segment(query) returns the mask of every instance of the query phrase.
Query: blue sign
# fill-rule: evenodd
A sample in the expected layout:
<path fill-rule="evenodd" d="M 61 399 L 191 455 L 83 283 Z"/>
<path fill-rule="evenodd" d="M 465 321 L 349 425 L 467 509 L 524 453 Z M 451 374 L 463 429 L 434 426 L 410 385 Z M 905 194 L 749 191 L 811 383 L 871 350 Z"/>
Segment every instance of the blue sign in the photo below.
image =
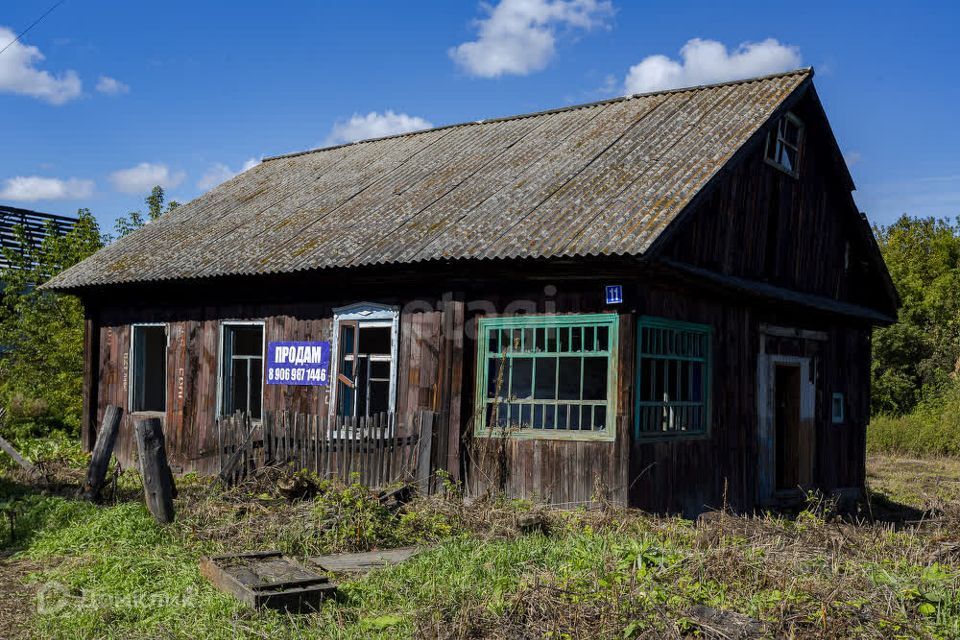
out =
<path fill-rule="evenodd" d="M 621 304 L 623 301 L 622 285 L 606 285 L 606 304 Z"/>
<path fill-rule="evenodd" d="M 329 342 L 282 341 L 284 342 L 269 342 L 268 347 L 267 384 L 307 385 L 312 386 L 327 386 L 329 382 L 330 356 L 331 348 Z"/>

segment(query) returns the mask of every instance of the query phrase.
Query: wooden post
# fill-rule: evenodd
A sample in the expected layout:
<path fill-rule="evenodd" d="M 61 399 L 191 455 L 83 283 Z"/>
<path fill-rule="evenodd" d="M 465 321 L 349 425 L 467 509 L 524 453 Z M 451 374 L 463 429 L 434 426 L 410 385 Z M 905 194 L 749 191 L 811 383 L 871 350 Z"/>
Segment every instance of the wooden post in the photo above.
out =
<path fill-rule="evenodd" d="M 424 495 L 430 493 L 431 475 L 431 459 L 433 436 L 433 423 L 434 413 L 427 411 L 420 411 L 420 426 L 418 449 L 418 455 L 416 475 L 420 493 Z"/>
<path fill-rule="evenodd" d="M 99 501 L 101 491 L 104 485 L 109 462 L 115 446 L 123 413 L 122 409 L 113 405 L 108 405 L 105 411 L 101 427 L 97 435 L 85 483 L 81 489 L 83 498 L 90 501 Z"/>
<path fill-rule="evenodd" d="M 135 431 L 146 504 L 157 521 L 164 524 L 172 522 L 174 518 L 174 509 L 173 500 L 176 491 L 166 454 L 161 422 L 160 418 L 145 418 L 136 421 Z"/>

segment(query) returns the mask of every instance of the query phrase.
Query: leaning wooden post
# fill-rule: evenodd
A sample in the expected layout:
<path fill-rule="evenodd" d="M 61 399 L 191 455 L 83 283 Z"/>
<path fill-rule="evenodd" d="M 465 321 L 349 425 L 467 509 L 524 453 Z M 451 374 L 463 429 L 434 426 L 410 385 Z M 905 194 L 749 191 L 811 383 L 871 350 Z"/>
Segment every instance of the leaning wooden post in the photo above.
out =
<path fill-rule="evenodd" d="M 427 411 L 420 411 L 420 427 L 419 434 L 417 468 L 416 477 L 420 493 L 424 495 L 430 493 L 432 471 L 431 464 L 433 437 L 433 425 L 434 413 Z"/>
<path fill-rule="evenodd" d="M 123 413 L 122 409 L 113 405 L 108 405 L 105 411 L 101 427 L 97 435 L 96 441 L 89 466 L 86 480 L 82 488 L 82 496 L 86 499 L 92 501 L 99 501 L 101 491 L 104 485 L 109 462 L 114 449 Z"/>
<path fill-rule="evenodd" d="M 161 422 L 160 418 L 145 418 L 136 421 L 135 431 L 146 504 L 158 522 L 169 523 L 174 519 L 173 499 L 176 493 L 172 473 L 167 460 Z"/>

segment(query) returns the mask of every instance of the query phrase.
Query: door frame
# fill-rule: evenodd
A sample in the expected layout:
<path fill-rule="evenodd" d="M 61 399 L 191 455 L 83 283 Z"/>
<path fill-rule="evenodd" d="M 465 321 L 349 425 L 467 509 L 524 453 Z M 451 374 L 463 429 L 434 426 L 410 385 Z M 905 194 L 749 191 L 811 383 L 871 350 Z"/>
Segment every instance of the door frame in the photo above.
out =
<path fill-rule="evenodd" d="M 811 358 L 805 357 L 759 353 L 757 363 L 758 456 L 757 497 L 759 504 L 769 503 L 776 498 L 776 393 L 775 386 L 777 366 L 794 366 L 800 368 L 800 424 L 809 423 L 815 427 L 816 409 L 816 383 L 811 376 Z M 816 449 L 814 449 L 814 472 L 816 464 Z M 814 430 L 814 447 L 816 447 L 816 438 Z"/>

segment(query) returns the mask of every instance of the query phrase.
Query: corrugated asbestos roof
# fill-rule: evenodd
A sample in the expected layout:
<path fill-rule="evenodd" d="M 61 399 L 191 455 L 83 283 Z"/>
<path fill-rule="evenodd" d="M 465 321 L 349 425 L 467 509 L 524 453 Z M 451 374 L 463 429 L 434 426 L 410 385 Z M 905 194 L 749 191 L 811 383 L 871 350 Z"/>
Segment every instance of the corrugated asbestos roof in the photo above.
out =
<path fill-rule="evenodd" d="M 642 255 L 696 194 L 770 116 L 813 72 L 808 69 L 743 81 L 648 94 L 534 114 L 457 125 L 269 159 L 111 245 L 50 281 L 48 288 L 65 289 L 135 282 L 268 273 L 446 259 L 485 259 L 626 254 Z"/>

